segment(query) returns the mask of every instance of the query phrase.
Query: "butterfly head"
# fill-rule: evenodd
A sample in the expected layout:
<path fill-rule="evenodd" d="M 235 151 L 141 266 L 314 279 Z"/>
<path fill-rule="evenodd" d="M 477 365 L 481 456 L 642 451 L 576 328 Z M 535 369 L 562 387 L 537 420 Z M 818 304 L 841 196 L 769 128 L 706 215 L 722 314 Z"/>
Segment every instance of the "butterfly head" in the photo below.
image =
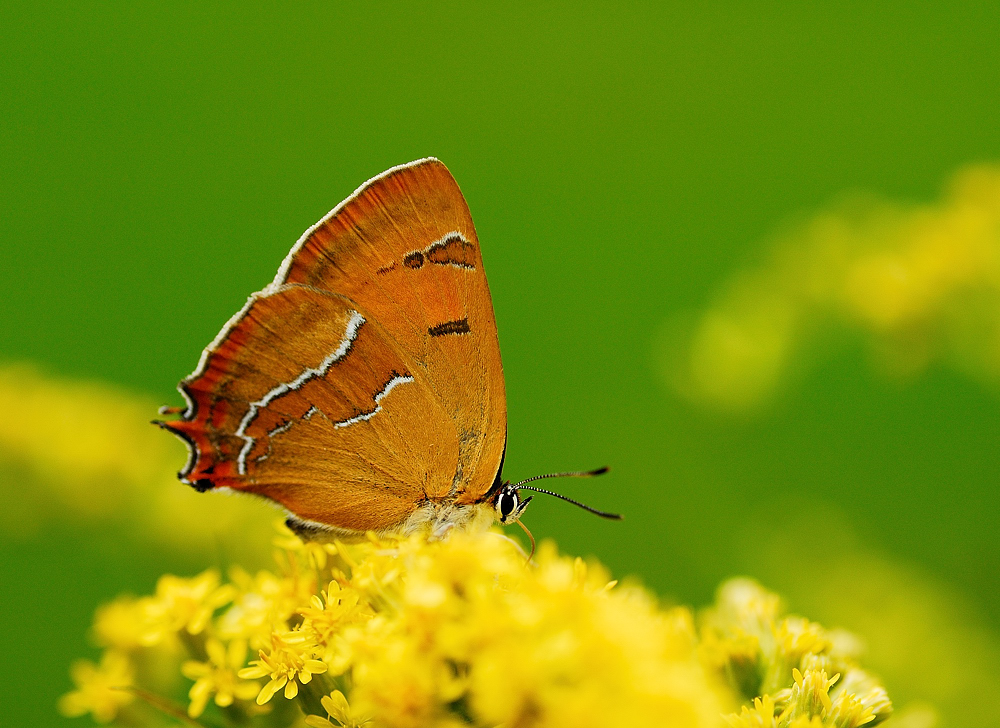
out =
<path fill-rule="evenodd" d="M 519 520 L 522 514 L 534 496 L 530 496 L 522 501 L 519 496 L 517 487 L 506 481 L 496 492 L 493 501 L 493 506 L 496 512 L 496 516 L 500 523 L 505 524 Z"/>
<path fill-rule="evenodd" d="M 521 501 L 518 489 L 523 489 L 552 496 L 571 503 L 603 518 L 620 521 L 621 515 L 600 511 L 561 494 L 527 485 L 528 483 L 536 480 L 557 477 L 590 477 L 606 473 L 607 467 L 591 471 L 579 471 L 541 475 L 512 484 L 508 481 L 501 482 L 499 472 L 491 493 L 487 495 L 486 501 L 491 503 L 497 520 L 502 524 L 516 523 L 527 535 L 531 544 L 531 551 L 527 558 L 529 562 L 535 551 L 535 539 L 520 519 L 524 511 L 534 496 L 530 496 Z"/>
<path fill-rule="evenodd" d="M 591 477 L 603 474 L 609 469 L 605 467 L 591 471 L 579 471 L 547 474 L 533 477 L 513 484 L 508 481 L 501 483 L 498 476 L 497 481 L 487 497 L 495 510 L 497 520 L 503 524 L 517 522 L 534 496 L 530 496 L 522 500 L 518 492 L 523 489 L 552 496 L 568 502 L 603 518 L 614 520 L 620 520 L 623 516 L 598 510 L 561 494 L 527 485 L 535 480 L 559 477 Z"/>

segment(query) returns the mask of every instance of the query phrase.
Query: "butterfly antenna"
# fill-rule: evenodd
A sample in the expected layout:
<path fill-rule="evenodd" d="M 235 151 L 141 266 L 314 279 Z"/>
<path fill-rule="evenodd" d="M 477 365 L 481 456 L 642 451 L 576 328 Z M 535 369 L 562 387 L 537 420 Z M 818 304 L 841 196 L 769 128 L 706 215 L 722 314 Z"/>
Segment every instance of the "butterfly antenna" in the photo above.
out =
<path fill-rule="evenodd" d="M 514 488 L 521 487 L 523 484 L 542 479 L 566 477 L 592 477 L 601 475 L 608 472 L 609 468 L 607 466 L 589 471 L 574 471 L 537 475 L 521 481 L 513 485 Z"/>
<path fill-rule="evenodd" d="M 563 477 L 591 477 L 600 475 L 608 472 L 608 467 L 604 467 L 591 471 L 576 471 L 556 473 L 535 476 L 524 480 L 512 486 L 556 497 L 579 507 L 600 517 L 612 520 L 623 520 L 623 515 L 601 511 L 558 493 L 525 485 L 525 484 L 541 479 Z"/>

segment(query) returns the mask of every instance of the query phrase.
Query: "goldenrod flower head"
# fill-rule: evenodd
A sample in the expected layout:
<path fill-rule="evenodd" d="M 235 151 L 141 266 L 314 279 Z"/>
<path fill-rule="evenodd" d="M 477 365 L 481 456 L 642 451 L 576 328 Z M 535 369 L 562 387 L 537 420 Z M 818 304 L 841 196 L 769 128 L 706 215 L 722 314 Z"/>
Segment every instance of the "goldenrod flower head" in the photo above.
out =
<path fill-rule="evenodd" d="M 269 677 L 270 681 L 259 691 L 256 702 L 261 705 L 268 702 L 280 690 L 284 687 L 284 696 L 289 699 L 295 698 L 298 693 L 299 684 L 306 685 L 312 680 L 314 674 L 320 674 L 328 671 L 328 664 L 314 658 L 317 650 L 316 645 L 304 639 L 301 633 L 272 634 L 272 647 L 269 653 L 259 651 L 259 659 L 252 662 L 253 666 L 240 670 L 238 676 L 244 679 L 251 679 Z"/>
<path fill-rule="evenodd" d="M 885 688 L 876 681 L 874 677 L 865 671 L 855 666 L 836 687 L 833 693 L 833 705 L 831 713 L 838 728 L 857 726 L 877 722 L 892 714 L 893 707 Z"/>
<path fill-rule="evenodd" d="M 99 646 L 126 651 L 134 650 L 147 642 L 146 636 L 148 632 L 146 609 L 144 601 L 127 596 L 122 596 L 96 610 L 92 631 L 94 639 Z"/>
<path fill-rule="evenodd" d="M 775 715 L 775 702 L 769 695 L 753 698 L 752 706 L 743 706 L 740 714 L 733 714 L 726 716 L 726 722 L 733 728 L 777 728 L 777 721 Z"/>
<path fill-rule="evenodd" d="M 260 687 L 258 683 L 245 681 L 238 678 L 237 673 L 246 664 L 247 644 L 242 640 L 234 640 L 227 646 L 218 640 L 210 637 L 205 644 L 208 659 L 204 661 L 186 661 L 181 666 L 181 671 L 184 676 L 195 681 L 189 692 L 190 704 L 187 713 L 192 717 L 197 717 L 202 714 L 210 697 L 214 696 L 215 704 L 221 707 L 227 707 L 233 704 L 235 699 L 246 700 L 253 698 L 259 693 Z"/>
<path fill-rule="evenodd" d="M 734 581 L 721 588 L 718 606 L 702 615 L 700 632 L 689 608 L 663 609 L 649 593 L 635 585 L 617 585 L 600 565 L 562 556 L 551 543 L 542 543 L 532 564 L 513 541 L 496 532 L 453 533 L 446 539 L 372 537 L 357 544 L 335 543 L 301 549 L 283 541 L 278 573 L 232 571 L 234 585 L 222 585 L 214 571 L 186 580 L 166 576 L 149 602 L 159 605 L 154 622 L 183 636 L 176 643 L 192 653 L 182 665 L 173 652 L 136 646 L 145 661 L 174 660 L 174 668 L 190 680 L 188 714 L 195 717 L 222 708 L 226 717 L 247 726 L 287 724 L 289 701 L 299 704 L 312 728 L 356 727 L 368 722 L 388 728 L 519 725 L 574 728 L 644 725 L 715 728 L 726 720 L 735 728 L 785 728 L 796 725 L 850 728 L 877 723 L 892 710 L 883 689 L 835 647 L 835 640 L 816 623 L 782 614 L 779 599 L 749 580 Z M 260 640 L 267 639 L 250 666 L 243 667 L 247 641 Z M 267 678 L 263 687 L 249 681 Z"/>
<path fill-rule="evenodd" d="M 202 553 L 223 543 L 228 553 L 260 560 L 268 557 L 266 540 L 244 537 L 247 532 L 258 532 L 273 520 L 273 511 L 248 498 L 203 498 L 191 489 L 176 487 L 177 462 L 183 462 L 184 445 L 147 424 L 158 403 L 109 385 L 42 375 L 31 364 L 0 365 L 0 410 L 22 414 L 0 422 L 0 448 L 7 463 L 16 463 L 20 476 L 30 479 L 19 488 L 15 506 L 0 509 L 0 528 L 12 533 L 41 533 L 80 520 L 122 531 L 138 544 L 153 544 L 192 554 Z"/>
<path fill-rule="evenodd" d="M 779 600 L 750 579 L 728 581 L 720 590 L 717 605 L 702 615 L 701 653 L 706 663 L 753 703 L 727 718 L 732 728 L 851 727 L 879 723 L 891 714 L 892 707 L 883 688 L 855 664 L 856 640 L 824 630 L 820 625 L 800 617 L 783 615 Z"/>
<path fill-rule="evenodd" d="M 234 568 L 229 575 L 237 589 L 231 605 L 217 621 L 219 635 L 227 639 L 246 638 L 253 649 L 257 650 L 265 648 L 271 644 L 272 632 L 288 630 L 290 626 L 289 622 L 303 603 L 310 600 L 314 592 L 314 580 L 293 575 L 281 576 L 262 570 L 252 577 L 240 568 Z"/>
<path fill-rule="evenodd" d="M 876 719 L 875 709 L 871 706 L 866 705 L 862 699 L 853 693 L 842 692 L 838 699 L 834 701 L 828 712 L 830 720 L 836 728 L 853 728 L 870 723 Z"/>
<path fill-rule="evenodd" d="M 789 703 L 789 716 L 794 719 L 801 715 L 808 716 L 826 716 L 832 708 L 832 702 L 829 696 L 829 691 L 832 686 L 839 678 L 838 674 L 829 679 L 825 670 L 807 670 L 805 674 L 796 668 L 792 672 L 794 683 L 790 690 Z"/>
<path fill-rule="evenodd" d="M 361 595 L 353 589 L 345 589 L 336 581 L 330 581 L 327 589 L 310 598 L 310 606 L 297 611 L 303 618 L 302 630 L 310 633 L 315 643 L 327 654 L 333 649 L 335 637 L 347 626 L 371 617 L 373 613 L 368 605 L 360 603 Z"/>
<path fill-rule="evenodd" d="M 675 362 L 665 362 L 671 382 L 679 393 L 701 404 L 735 411 L 748 410 L 766 400 L 780 385 L 808 342 L 825 331 L 857 330 L 870 342 L 877 359 L 893 373 L 905 376 L 925 370 L 937 359 L 990 384 L 1000 380 L 1000 341 L 997 312 L 1000 301 L 1000 166 L 978 165 L 956 171 L 938 202 L 912 206 L 873 198 L 859 199 L 821 211 L 781 237 L 764 266 L 738 274 L 694 323 L 683 345 L 667 348 L 684 350 Z"/>
<path fill-rule="evenodd" d="M 146 645 L 157 644 L 167 636 L 183 631 L 195 636 L 203 631 L 217 609 L 231 601 L 236 591 L 231 585 L 220 585 L 220 575 L 214 570 L 208 570 L 190 580 L 167 574 L 158 580 L 155 595 L 143 601 L 147 626 L 143 639 Z"/>
<path fill-rule="evenodd" d="M 777 624 L 774 633 L 777 649 L 790 664 L 798 665 L 806 655 L 820 655 L 830 650 L 832 644 L 825 631 L 820 625 L 800 617 L 791 616 L 783 619 Z"/>
<path fill-rule="evenodd" d="M 661 725 L 713 725 L 718 719 L 720 700 L 695 658 L 693 622 L 662 611 L 638 589 L 605 590 L 609 580 L 602 570 L 558 555 L 551 544 L 543 544 L 533 569 L 511 542 L 494 534 L 456 534 L 445 542 L 429 544 L 411 539 L 390 550 L 388 543 L 375 546 L 376 563 L 362 573 L 366 585 L 377 584 L 387 604 L 397 604 L 348 635 L 354 657 L 354 702 L 389 725 L 408 726 L 435 724 L 464 716 L 484 725 L 530 721 L 542 725 L 636 724 L 656 714 Z M 614 716 L 608 716 L 607 704 L 615 704 Z"/>
<path fill-rule="evenodd" d="M 336 728 L 340 725 L 344 728 L 361 728 L 369 722 L 370 718 L 357 715 L 350 707 L 346 698 L 340 690 L 336 690 L 321 698 L 321 704 L 329 717 L 325 718 L 317 715 L 306 715 L 305 724 L 311 728 Z"/>
<path fill-rule="evenodd" d="M 120 652 L 109 650 L 104 653 L 98 666 L 87 660 L 76 661 L 71 667 L 70 674 L 76 688 L 62 697 L 59 702 L 59 709 L 62 714 L 68 717 L 90 714 L 97 723 L 108 723 L 116 717 L 120 709 L 134 700 L 133 695 L 126 689 L 134 684 L 134 670 L 128 658 Z"/>

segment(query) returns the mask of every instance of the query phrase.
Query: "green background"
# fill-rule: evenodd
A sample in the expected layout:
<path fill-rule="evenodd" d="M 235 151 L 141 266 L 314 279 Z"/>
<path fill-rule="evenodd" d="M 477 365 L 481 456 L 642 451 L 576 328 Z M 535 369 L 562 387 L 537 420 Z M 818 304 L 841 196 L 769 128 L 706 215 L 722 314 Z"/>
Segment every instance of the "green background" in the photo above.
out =
<path fill-rule="evenodd" d="M 266 284 L 299 234 L 371 175 L 428 154 L 441 158 L 460 182 L 476 221 L 494 299 L 507 381 L 509 415 L 508 478 L 609 464 L 613 473 L 598 481 L 560 483 L 562 491 L 628 516 L 623 523 L 607 523 L 561 503 L 536 498 L 526 519 L 536 535 L 556 538 L 565 552 L 596 555 L 618 575 L 637 574 L 661 595 L 703 605 L 724 577 L 747 572 L 788 594 L 792 607 L 837 622 L 808 599 L 809 568 L 783 578 L 758 531 L 799 528 L 782 549 L 819 541 L 828 553 L 843 548 L 841 526 L 868 552 L 882 554 L 947 590 L 992 633 L 1000 623 L 996 486 L 1000 453 L 996 392 L 942 368 L 902 386 L 875 376 L 860 349 L 849 348 L 815 366 L 772 407 L 739 419 L 699 411 L 670 396 L 656 345 L 671 316 L 704 308 L 728 278 L 762 260 L 763 242 L 790 216 L 819 209 L 845 190 L 864 189 L 902 200 L 933 200 L 950 172 L 964 163 L 1000 159 L 1000 12 L 909 4 L 760 5 L 633 3 L 627 7 L 571 4 L 297 5 L 103 3 L 40 7 L 34 3 L 3 3 L 0 17 L 0 359 L 37 362 L 52 374 L 113 382 L 177 405 L 174 385 L 248 294 Z M 164 569 L 190 573 L 211 561 L 137 550 L 108 529 L 67 525 L 27 539 L 0 537 L 1 643 L 11 676 L 2 694 L 4 725 L 52 724 L 55 698 L 70 687 L 65 665 L 88 650 L 85 635 L 94 605 L 124 590 L 148 592 Z M 912 699 L 918 690 L 897 680 L 890 693 Z"/>

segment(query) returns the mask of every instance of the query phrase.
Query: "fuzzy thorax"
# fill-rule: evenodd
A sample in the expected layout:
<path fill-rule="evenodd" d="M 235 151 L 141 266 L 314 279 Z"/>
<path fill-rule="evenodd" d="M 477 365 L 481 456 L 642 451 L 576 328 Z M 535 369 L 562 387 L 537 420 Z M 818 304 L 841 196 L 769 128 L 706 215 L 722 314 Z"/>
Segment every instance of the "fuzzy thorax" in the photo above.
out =
<path fill-rule="evenodd" d="M 427 501 L 419 506 L 400 527 L 379 533 L 380 536 L 391 535 L 409 536 L 419 533 L 426 533 L 432 541 L 444 537 L 454 529 L 467 530 L 475 532 L 484 531 L 497 521 L 496 509 L 489 502 L 465 505 Z M 298 517 L 288 512 L 285 524 L 304 540 L 322 542 L 336 539 L 348 542 L 357 542 L 365 539 L 366 533 L 332 526 Z"/>

